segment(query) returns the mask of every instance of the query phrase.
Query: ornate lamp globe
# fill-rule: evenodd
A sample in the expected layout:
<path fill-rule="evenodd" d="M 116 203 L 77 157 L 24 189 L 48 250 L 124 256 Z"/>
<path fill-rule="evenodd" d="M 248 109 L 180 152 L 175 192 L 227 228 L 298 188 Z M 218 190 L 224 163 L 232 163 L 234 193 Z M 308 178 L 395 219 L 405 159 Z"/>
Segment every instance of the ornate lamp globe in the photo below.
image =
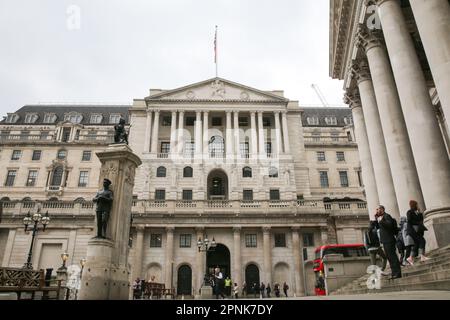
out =
<path fill-rule="evenodd" d="M 37 212 L 33 214 L 32 219 L 34 222 L 38 222 L 41 221 L 42 217 L 42 215 L 38 212 Z"/>
<path fill-rule="evenodd" d="M 29 211 L 25 217 L 24 216 L 23 223 L 25 226 L 26 227 L 30 224 L 31 224 L 32 221 L 31 216 Z"/>
<path fill-rule="evenodd" d="M 48 214 L 48 210 L 43 218 L 42 216 L 41 222 L 44 226 L 44 227 L 50 222 L 50 218 Z"/>

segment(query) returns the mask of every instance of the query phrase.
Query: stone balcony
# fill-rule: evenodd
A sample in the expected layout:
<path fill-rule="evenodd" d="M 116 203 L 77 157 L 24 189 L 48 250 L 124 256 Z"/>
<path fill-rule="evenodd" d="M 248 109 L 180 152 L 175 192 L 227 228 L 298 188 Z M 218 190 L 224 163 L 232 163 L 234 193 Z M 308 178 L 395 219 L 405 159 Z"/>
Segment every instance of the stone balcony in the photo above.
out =
<path fill-rule="evenodd" d="M 348 137 L 326 136 L 311 136 L 309 135 L 304 137 L 304 141 L 306 146 L 320 146 L 329 145 L 350 146 L 357 146 L 356 142 L 354 141 L 349 141 Z"/>

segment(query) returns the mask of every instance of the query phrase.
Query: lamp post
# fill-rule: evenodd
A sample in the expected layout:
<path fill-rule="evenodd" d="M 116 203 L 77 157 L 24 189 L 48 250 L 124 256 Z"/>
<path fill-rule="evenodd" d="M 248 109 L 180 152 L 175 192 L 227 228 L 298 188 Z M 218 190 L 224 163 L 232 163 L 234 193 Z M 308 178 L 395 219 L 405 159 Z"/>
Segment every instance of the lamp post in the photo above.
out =
<path fill-rule="evenodd" d="M 66 294 L 65 299 L 68 300 L 69 300 L 70 290 L 68 286 L 67 272 L 66 262 L 69 257 L 69 253 L 65 252 L 61 254 L 62 263 L 63 262 L 61 267 L 59 269 L 58 267 L 57 273 L 58 281 L 59 279 L 62 283 L 64 280 L 64 285 L 66 288 Z"/>
<path fill-rule="evenodd" d="M 38 225 L 40 222 L 43 226 L 43 231 L 45 231 L 46 227 L 50 222 L 50 218 L 47 211 L 44 217 L 40 214 L 41 209 L 40 204 L 38 204 L 37 212 L 32 215 L 28 212 L 26 216 L 23 220 L 24 228 L 27 233 L 29 224 L 33 224 L 32 235 L 32 239 L 28 255 L 27 262 L 25 263 L 23 268 L 33 270 L 32 261 L 32 253 L 34 242 L 34 240 L 38 230 Z"/>
<path fill-rule="evenodd" d="M 201 252 L 214 251 L 217 245 L 213 236 L 212 242 L 210 243 L 207 235 L 206 234 L 204 239 L 199 238 L 197 243 L 198 251 Z"/>
<path fill-rule="evenodd" d="M 80 273 L 79 284 L 78 282 L 75 294 L 75 300 L 77 300 L 78 289 L 81 284 L 82 278 L 82 276 L 84 268 L 86 261 L 85 257 L 84 259 L 83 257 L 80 261 L 81 270 Z"/>

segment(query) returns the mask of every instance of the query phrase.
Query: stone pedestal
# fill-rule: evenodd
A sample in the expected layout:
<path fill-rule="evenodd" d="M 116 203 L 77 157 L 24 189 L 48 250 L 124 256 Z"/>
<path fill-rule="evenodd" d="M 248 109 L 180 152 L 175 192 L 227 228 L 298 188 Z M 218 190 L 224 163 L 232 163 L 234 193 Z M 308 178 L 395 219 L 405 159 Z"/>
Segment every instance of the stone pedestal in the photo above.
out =
<path fill-rule="evenodd" d="M 428 230 L 426 231 L 424 236 L 426 241 L 426 251 L 444 247 L 450 244 L 450 233 L 448 232 L 450 229 L 450 207 L 427 211 L 425 213 L 424 223 Z"/>
<path fill-rule="evenodd" d="M 202 288 L 200 290 L 200 299 L 212 299 L 214 298 L 213 293 L 213 288 L 210 286 L 202 286 Z"/>
<path fill-rule="evenodd" d="M 105 151 L 96 153 L 102 164 L 100 174 L 100 186 L 105 178 L 109 179 L 112 183 L 110 188 L 113 192 L 114 196 L 106 233 L 107 239 L 93 238 L 88 242 L 86 262 L 83 273 L 79 295 L 79 300 L 125 300 L 129 298 L 130 282 L 129 284 L 128 244 L 130 228 L 132 198 L 135 174 L 135 169 L 141 164 L 140 160 L 126 144 L 114 144 L 107 147 Z"/>

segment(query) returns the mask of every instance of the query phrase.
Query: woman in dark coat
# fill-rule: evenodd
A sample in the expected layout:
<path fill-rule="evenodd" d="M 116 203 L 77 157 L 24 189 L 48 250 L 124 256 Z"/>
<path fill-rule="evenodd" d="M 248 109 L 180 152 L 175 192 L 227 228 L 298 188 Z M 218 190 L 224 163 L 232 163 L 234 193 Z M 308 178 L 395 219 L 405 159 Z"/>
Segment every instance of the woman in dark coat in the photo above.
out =
<path fill-rule="evenodd" d="M 412 265 L 414 264 L 414 257 L 418 255 L 422 262 L 429 260 L 429 258 L 425 256 L 425 248 L 426 242 L 424 238 L 424 232 L 428 230 L 424 225 L 423 219 L 423 214 L 419 211 L 418 204 L 415 200 L 410 200 L 410 209 L 407 213 L 407 235 L 411 237 L 414 241 L 414 245 L 411 252 L 410 256 L 407 258 L 407 262 Z"/>

